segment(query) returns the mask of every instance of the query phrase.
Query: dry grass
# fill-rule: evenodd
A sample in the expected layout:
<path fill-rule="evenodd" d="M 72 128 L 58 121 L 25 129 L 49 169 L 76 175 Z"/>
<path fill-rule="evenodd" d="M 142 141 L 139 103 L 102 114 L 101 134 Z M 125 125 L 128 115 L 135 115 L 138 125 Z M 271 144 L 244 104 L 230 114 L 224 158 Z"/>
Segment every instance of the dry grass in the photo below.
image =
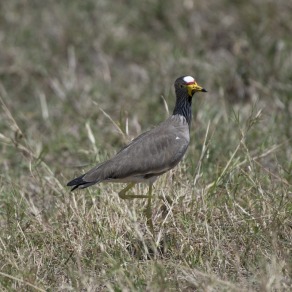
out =
<path fill-rule="evenodd" d="M 48 1 L 44 2 L 8 0 L 0 3 L 0 104 L 0 166 L 0 286 L 3 291 L 226 291 L 288 291 L 292 289 L 292 245 L 292 141 L 292 86 L 292 47 L 291 4 L 287 1 L 254 0 L 249 2 L 221 0 L 198 1 L 118 1 Z M 193 75 L 208 91 L 208 95 L 195 97 L 191 145 L 184 160 L 176 169 L 160 178 L 154 186 L 157 196 L 171 196 L 172 204 L 154 199 L 155 239 L 149 234 L 143 213 L 145 200 L 121 201 L 117 195 L 122 185 L 105 184 L 72 194 L 65 186 L 67 181 L 96 163 L 109 157 L 133 137 L 166 118 L 168 106 L 171 111 L 174 103 L 173 80 L 183 74 Z M 147 191 L 143 185 L 137 185 L 133 192 L 138 194 Z"/>

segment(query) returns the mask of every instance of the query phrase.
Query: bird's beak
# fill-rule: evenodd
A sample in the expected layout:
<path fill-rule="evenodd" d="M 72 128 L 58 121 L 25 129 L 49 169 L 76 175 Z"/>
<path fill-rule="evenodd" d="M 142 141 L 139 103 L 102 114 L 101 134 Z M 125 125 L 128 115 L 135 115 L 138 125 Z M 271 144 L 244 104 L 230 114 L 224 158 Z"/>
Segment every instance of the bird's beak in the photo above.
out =
<path fill-rule="evenodd" d="M 207 92 L 207 90 L 200 86 L 196 83 L 191 83 L 186 85 L 187 87 L 189 96 L 194 96 L 192 95 L 196 92 Z"/>

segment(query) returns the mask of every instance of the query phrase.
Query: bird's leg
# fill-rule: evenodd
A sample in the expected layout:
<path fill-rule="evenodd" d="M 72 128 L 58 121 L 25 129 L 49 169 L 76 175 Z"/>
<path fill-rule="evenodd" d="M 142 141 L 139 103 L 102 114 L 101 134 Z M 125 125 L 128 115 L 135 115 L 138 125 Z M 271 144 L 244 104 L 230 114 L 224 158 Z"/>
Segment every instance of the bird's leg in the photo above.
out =
<path fill-rule="evenodd" d="M 147 195 L 126 195 L 127 191 L 128 191 L 136 184 L 134 183 L 130 183 L 122 190 L 118 193 L 119 197 L 122 199 L 129 199 L 142 198 L 146 198 L 148 199 L 146 208 L 145 213 L 147 221 L 147 224 L 152 234 L 154 234 L 154 228 L 152 218 L 152 208 L 151 204 L 152 198 L 152 183 L 149 187 L 149 191 Z"/>
<path fill-rule="evenodd" d="M 148 198 L 148 196 L 142 195 L 126 195 L 127 191 L 129 191 L 135 184 L 136 183 L 132 183 L 128 184 L 123 190 L 121 190 L 118 194 L 121 199 L 127 199 L 144 198 Z"/>
<path fill-rule="evenodd" d="M 154 228 L 152 218 L 152 208 L 151 204 L 152 198 L 152 184 L 150 184 L 149 187 L 148 197 L 147 206 L 145 212 L 147 221 L 146 221 L 149 228 L 152 234 L 154 235 Z"/>

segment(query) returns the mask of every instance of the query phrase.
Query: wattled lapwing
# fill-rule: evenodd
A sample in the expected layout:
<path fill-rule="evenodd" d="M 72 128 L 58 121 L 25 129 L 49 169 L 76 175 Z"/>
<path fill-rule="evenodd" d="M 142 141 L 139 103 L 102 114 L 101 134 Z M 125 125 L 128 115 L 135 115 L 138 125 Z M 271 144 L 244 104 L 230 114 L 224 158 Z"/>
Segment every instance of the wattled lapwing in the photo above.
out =
<path fill-rule="evenodd" d="M 146 211 L 147 219 L 147 223 L 153 233 L 153 229 L 151 203 L 152 195 L 152 186 L 157 177 L 174 168 L 182 159 L 188 147 L 190 140 L 190 127 L 192 115 L 192 99 L 195 92 L 207 92 L 203 87 L 199 86 L 193 77 L 189 76 L 184 76 L 176 79 L 174 84 L 176 96 L 176 104 L 172 115 L 165 121 L 160 124 L 156 127 L 140 135 L 123 148 L 112 158 L 99 164 L 84 174 L 68 182 L 67 186 L 73 186 L 72 191 L 78 188 L 82 189 L 101 182 L 110 182 L 129 183 L 119 194 L 121 199 L 148 198 L 148 202 Z M 137 183 L 147 183 L 149 186 L 149 191 L 147 195 L 141 195 L 125 194 Z"/>

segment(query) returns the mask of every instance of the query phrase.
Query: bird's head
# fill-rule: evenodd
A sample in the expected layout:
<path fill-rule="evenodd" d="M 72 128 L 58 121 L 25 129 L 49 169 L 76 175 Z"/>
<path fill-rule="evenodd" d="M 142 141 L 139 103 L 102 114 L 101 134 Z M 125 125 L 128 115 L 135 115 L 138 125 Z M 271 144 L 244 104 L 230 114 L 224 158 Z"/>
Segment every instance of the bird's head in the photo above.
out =
<path fill-rule="evenodd" d="M 194 78 L 190 76 L 183 76 L 178 78 L 177 78 L 175 82 L 175 87 L 176 91 L 183 92 L 187 93 L 189 97 L 191 97 L 193 96 L 195 92 L 207 92 L 207 90 L 202 87 L 198 85 Z"/>

